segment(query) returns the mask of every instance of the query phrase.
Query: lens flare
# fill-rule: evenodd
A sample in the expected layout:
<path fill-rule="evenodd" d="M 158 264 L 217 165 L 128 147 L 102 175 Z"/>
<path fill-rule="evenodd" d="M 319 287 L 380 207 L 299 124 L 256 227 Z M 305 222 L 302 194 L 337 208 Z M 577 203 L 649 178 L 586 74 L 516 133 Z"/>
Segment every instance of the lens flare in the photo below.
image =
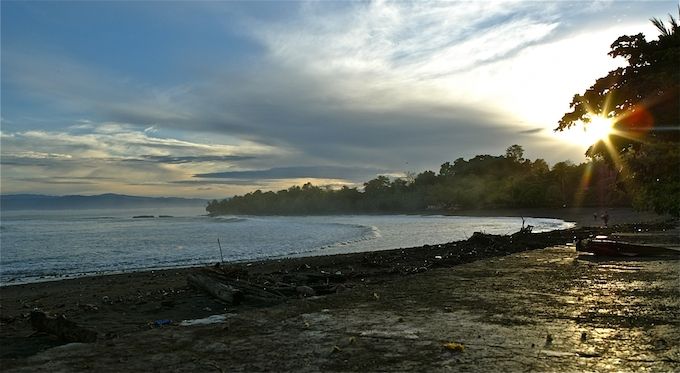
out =
<path fill-rule="evenodd" d="M 588 147 L 598 142 L 598 141 L 607 139 L 610 134 L 612 134 L 614 126 L 614 121 L 610 118 L 597 115 L 589 116 L 589 122 L 573 127 L 561 133 L 563 138 L 569 141 L 583 146 Z"/>

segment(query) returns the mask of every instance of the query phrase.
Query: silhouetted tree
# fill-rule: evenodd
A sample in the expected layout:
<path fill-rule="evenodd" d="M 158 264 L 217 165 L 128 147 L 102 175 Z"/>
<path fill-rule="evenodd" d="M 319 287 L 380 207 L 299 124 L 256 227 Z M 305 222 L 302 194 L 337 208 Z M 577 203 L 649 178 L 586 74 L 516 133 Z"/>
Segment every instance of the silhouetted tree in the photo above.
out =
<path fill-rule="evenodd" d="M 523 161 L 524 150 L 522 146 L 516 144 L 511 146 L 506 149 L 506 158 L 519 162 Z"/>
<path fill-rule="evenodd" d="M 680 139 L 680 51 L 680 37 L 678 21 L 671 15 L 668 27 L 660 20 L 655 18 L 651 20 L 660 32 L 657 40 L 647 41 L 643 34 L 621 36 L 611 46 L 610 57 L 623 57 L 629 64 L 610 72 L 582 94 L 575 95 L 571 104 L 572 111 L 564 114 L 555 130 L 562 130 L 581 123 L 587 124 L 591 115 L 601 115 L 615 119 L 614 132 L 606 140 L 598 142 L 589 148 L 587 154 L 592 157 L 602 157 L 613 164 L 620 161 L 624 167 L 616 166 L 621 172 L 620 177 L 625 181 L 624 185 L 635 194 L 638 207 L 651 208 L 658 212 L 680 216 L 680 154 L 678 150 Z"/>

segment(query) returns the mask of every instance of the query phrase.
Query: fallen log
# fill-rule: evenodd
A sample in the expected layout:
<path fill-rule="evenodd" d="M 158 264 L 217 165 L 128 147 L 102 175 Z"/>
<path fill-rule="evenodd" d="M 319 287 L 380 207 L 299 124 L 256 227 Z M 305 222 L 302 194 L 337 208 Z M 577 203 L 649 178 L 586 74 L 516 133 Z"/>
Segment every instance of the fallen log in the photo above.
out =
<path fill-rule="evenodd" d="M 282 286 L 270 289 L 270 290 L 279 292 L 287 296 L 293 296 L 301 294 L 299 288 L 304 287 L 311 289 L 315 294 L 313 295 L 320 295 L 331 294 L 336 292 L 336 287 L 343 284 L 330 284 L 326 285 L 322 284 L 320 285 L 312 285 L 290 286 Z M 308 289 L 306 292 L 309 293 Z"/>
<path fill-rule="evenodd" d="M 342 274 L 328 273 L 301 272 L 300 272 L 292 273 L 284 277 L 294 282 L 307 285 L 311 282 L 315 282 L 319 283 L 326 282 L 324 283 L 335 282 L 333 283 L 343 282 L 347 281 L 347 275 Z"/>
<path fill-rule="evenodd" d="M 267 287 L 252 283 L 248 281 L 242 280 L 222 280 L 226 283 L 237 288 L 242 289 L 243 292 L 248 294 L 253 295 L 264 298 L 269 298 L 276 299 L 285 298 L 285 295 L 279 292 L 272 287 Z"/>
<path fill-rule="evenodd" d="M 74 322 L 66 319 L 64 315 L 59 315 L 55 317 L 50 317 L 41 311 L 32 311 L 30 314 L 30 318 L 31 324 L 34 330 L 54 335 L 65 342 L 84 342 L 86 343 L 95 342 L 97 338 L 97 333 L 91 330 L 79 326 Z"/>
<path fill-rule="evenodd" d="M 243 294 L 240 290 L 229 285 L 224 284 L 215 280 L 211 277 L 199 274 L 190 274 L 187 278 L 187 282 L 192 286 L 205 292 L 206 292 L 215 298 L 231 305 L 238 305 L 243 298 Z"/>
<path fill-rule="evenodd" d="M 275 290 L 271 290 L 273 287 L 259 285 L 243 279 L 234 279 L 215 271 L 210 270 L 208 273 L 219 278 L 220 282 L 236 289 L 238 289 L 247 295 L 252 295 L 261 298 L 265 298 L 280 299 L 285 298 L 285 295 L 280 293 Z"/>

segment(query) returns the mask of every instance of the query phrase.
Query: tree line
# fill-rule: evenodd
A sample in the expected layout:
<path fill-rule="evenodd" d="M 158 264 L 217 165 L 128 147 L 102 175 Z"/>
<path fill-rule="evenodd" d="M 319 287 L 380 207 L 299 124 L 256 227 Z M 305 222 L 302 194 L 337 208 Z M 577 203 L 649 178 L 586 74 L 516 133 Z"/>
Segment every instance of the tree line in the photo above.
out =
<path fill-rule="evenodd" d="M 363 188 L 344 186 L 338 189 L 325 186 L 316 186 L 309 183 L 274 192 L 257 190 L 253 192 L 227 199 L 210 201 L 205 209 L 212 215 L 228 214 L 275 215 L 370 213 L 402 213 L 432 211 L 443 212 L 464 209 L 518 208 L 589 206 L 630 206 L 631 199 L 628 194 L 616 185 L 616 179 L 605 161 L 596 159 L 577 165 L 567 161 L 555 164 L 552 168 L 542 159 L 531 160 L 523 158 L 523 147 L 514 144 L 507 149 L 504 156 L 479 155 L 467 160 L 462 158 L 442 164 L 438 172 L 430 170 L 397 178 L 391 178 L 381 175 L 363 184 Z"/>

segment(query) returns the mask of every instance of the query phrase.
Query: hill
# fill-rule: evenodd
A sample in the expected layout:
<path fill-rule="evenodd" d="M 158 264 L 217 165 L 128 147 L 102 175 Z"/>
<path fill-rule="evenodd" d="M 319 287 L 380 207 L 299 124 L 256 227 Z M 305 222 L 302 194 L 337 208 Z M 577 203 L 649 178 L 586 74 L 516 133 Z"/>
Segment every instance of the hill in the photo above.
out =
<path fill-rule="evenodd" d="M 55 196 L 32 194 L 22 194 L 0 195 L 0 209 L 5 210 L 45 210 L 68 209 L 101 209 L 124 208 L 169 207 L 178 207 L 205 206 L 208 201 L 201 199 L 192 199 L 173 197 L 145 197 L 114 194 L 111 193 L 92 196 L 78 195 Z"/>

